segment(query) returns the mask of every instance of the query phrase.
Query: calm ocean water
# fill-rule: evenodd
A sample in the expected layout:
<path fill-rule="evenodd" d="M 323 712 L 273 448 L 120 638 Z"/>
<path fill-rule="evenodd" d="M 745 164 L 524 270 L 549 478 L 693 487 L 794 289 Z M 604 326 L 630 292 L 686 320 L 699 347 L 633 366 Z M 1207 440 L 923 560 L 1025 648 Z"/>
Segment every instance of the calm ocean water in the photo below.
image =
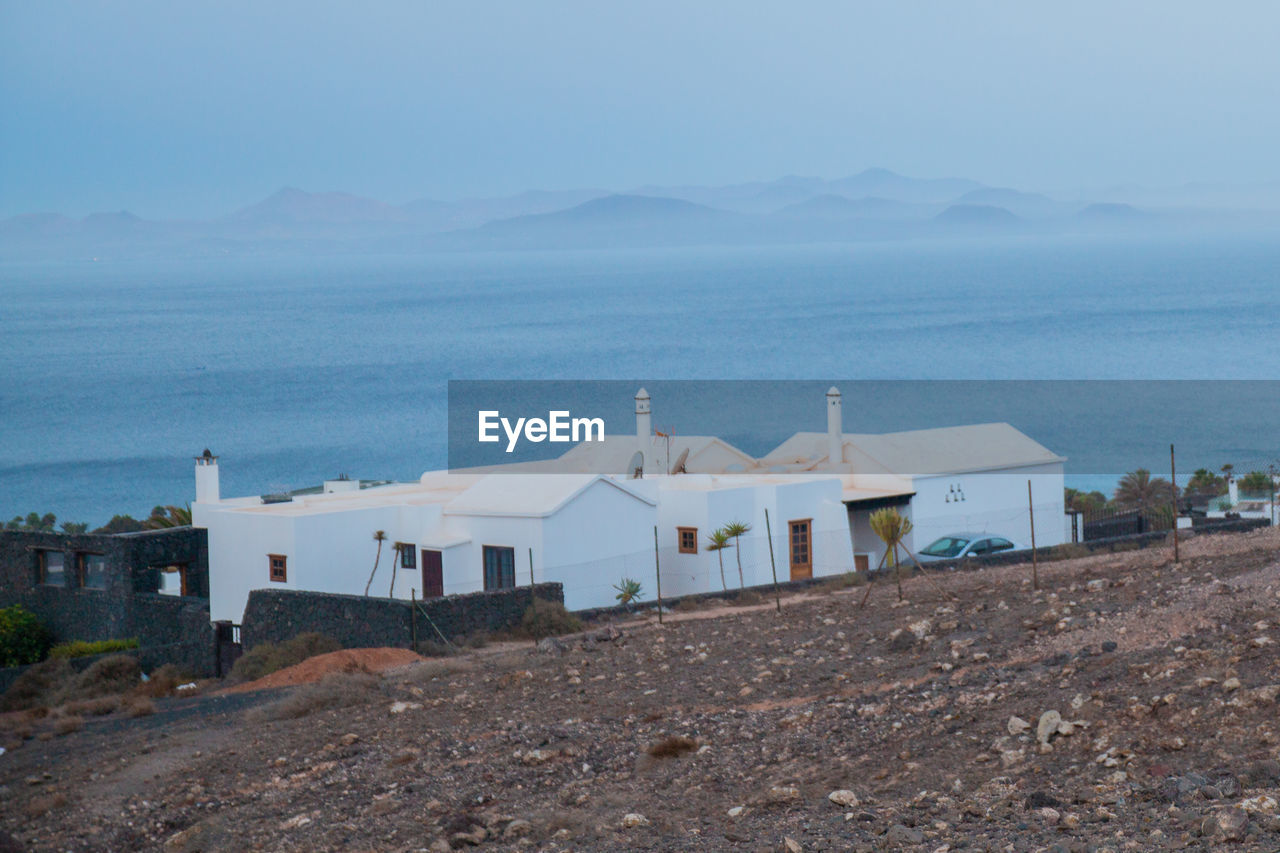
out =
<path fill-rule="evenodd" d="M 1197 240 L 1021 240 L 673 250 L 105 262 L 0 266 L 0 519 L 34 510 L 101 524 L 115 512 L 145 514 L 154 503 L 184 503 L 193 497 L 191 458 L 207 446 L 223 456 L 223 494 L 247 494 L 314 484 L 340 472 L 367 478 L 409 479 L 446 464 L 446 382 L 450 379 L 827 379 L 1280 379 L 1280 240 L 1216 237 Z M 1114 474 L 1143 463 L 1163 472 L 1172 438 L 1198 446 L 1189 467 L 1263 464 L 1280 454 L 1280 434 L 1264 426 L 1231 427 L 1236 414 L 1216 406 L 1143 443 L 1112 424 L 1074 422 L 1067 412 L 1040 440 L 1051 447 L 1090 432 L 1126 448 Z M 908 427 L 875 407 L 845 401 L 846 431 Z M 1114 478 L 1093 465 L 1072 471 L 1077 486 L 1108 485 Z M 990 420 L 991 401 L 977 395 L 969 421 Z M 1241 410 L 1268 410 L 1275 401 L 1242 399 Z M 1210 423 L 1216 429 L 1210 442 L 1198 433 Z M 797 428 L 824 428 L 812 417 Z"/>

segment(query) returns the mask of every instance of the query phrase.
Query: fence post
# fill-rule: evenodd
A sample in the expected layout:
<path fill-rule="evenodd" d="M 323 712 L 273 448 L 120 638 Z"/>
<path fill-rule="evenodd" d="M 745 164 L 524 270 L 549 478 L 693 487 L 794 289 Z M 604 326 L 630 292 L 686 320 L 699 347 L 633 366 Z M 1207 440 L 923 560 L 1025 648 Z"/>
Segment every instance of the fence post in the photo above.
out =
<path fill-rule="evenodd" d="M 416 592 L 416 588 L 411 588 L 411 634 L 412 648 L 415 653 L 418 651 L 418 647 L 416 621 L 417 607 Z"/>
<path fill-rule="evenodd" d="M 536 585 L 534 577 L 534 572 L 532 548 L 530 546 L 528 550 L 530 575 L 530 585 L 531 601 L 530 606 L 533 611 L 536 619 Z"/>
<path fill-rule="evenodd" d="M 653 529 L 654 533 L 655 563 L 655 568 L 657 595 L 657 604 L 659 623 L 663 624 L 662 602 L 660 568 L 660 559 L 658 541 L 658 529 L 656 524 Z"/>
<path fill-rule="evenodd" d="M 771 534 L 771 523 L 767 507 L 765 510 L 766 532 L 768 541 L 773 583 L 775 594 L 775 603 L 777 612 L 781 612 L 779 587 L 776 572 L 776 565 Z M 810 548 L 812 551 L 812 531 L 810 531 Z M 812 563 L 812 554 L 810 554 L 810 560 Z"/>
<path fill-rule="evenodd" d="M 1171 477 L 1172 518 L 1174 553 L 1174 558 L 1175 564 L 1180 562 L 1179 550 L 1178 527 L 1178 507 L 1176 477 L 1176 469 L 1174 451 L 1174 444 L 1170 443 Z"/>
<path fill-rule="evenodd" d="M 1030 526 L 1033 572 L 1033 590 L 1039 591 L 1038 576 L 1038 562 L 1035 539 L 1034 510 L 1032 495 L 1032 481 L 1029 479 L 1027 482 Z"/>

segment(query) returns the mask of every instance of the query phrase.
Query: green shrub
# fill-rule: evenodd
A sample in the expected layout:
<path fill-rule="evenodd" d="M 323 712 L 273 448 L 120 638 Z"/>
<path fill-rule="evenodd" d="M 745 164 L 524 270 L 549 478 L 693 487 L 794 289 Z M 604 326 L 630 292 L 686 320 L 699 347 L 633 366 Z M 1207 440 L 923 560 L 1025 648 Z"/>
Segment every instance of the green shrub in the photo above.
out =
<path fill-rule="evenodd" d="M 17 666 L 36 663 L 44 659 L 48 652 L 52 639 L 49 631 L 37 617 L 17 604 L 0 610 L 0 667 Z"/>
<path fill-rule="evenodd" d="M 295 665 L 311 657 L 340 650 L 342 646 L 335 640 L 317 632 L 304 632 L 281 644 L 263 643 L 256 645 L 238 659 L 232 669 L 232 678 L 238 681 L 248 681 L 255 680 L 273 672 Z"/>
<path fill-rule="evenodd" d="M 114 639 L 94 641 L 73 641 L 59 644 L 52 647 L 49 652 L 50 657 L 68 659 L 130 650 L 139 648 L 139 641 L 136 637 L 125 639 Z"/>
<path fill-rule="evenodd" d="M 519 633 L 529 639 L 537 640 L 547 637 L 579 632 L 584 629 L 581 621 L 558 602 L 537 599 L 523 614 Z"/>

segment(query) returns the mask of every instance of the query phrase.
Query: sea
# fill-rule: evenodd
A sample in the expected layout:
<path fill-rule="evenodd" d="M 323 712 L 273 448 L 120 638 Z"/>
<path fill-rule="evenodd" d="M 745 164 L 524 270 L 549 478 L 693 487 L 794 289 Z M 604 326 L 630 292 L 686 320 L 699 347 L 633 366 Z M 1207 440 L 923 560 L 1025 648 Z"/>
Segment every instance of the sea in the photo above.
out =
<path fill-rule="evenodd" d="M 1280 238 L 1275 234 L 1191 237 L 1038 237 L 779 246 L 536 252 L 94 259 L 0 264 L 0 520 L 34 511 L 98 526 L 118 512 L 145 516 L 153 506 L 193 500 L 192 458 L 208 447 L 219 456 L 223 495 L 259 494 L 309 486 L 341 474 L 364 479 L 410 480 L 449 463 L 449 381 L 618 380 L 641 382 L 740 380 L 842 386 L 847 433 L 1007 420 L 1067 458 L 1068 486 L 1109 491 L 1122 473 L 1142 466 L 1167 476 L 1170 443 L 1179 443 L 1179 471 L 1233 464 L 1238 471 L 1267 467 L 1280 454 Z M 782 409 L 759 434 L 734 435 L 749 452 L 762 454 L 792 431 L 826 429 L 820 402 Z M 656 395 L 654 424 L 690 434 L 703 430 L 685 406 L 680 423 L 667 424 Z M 926 405 L 940 386 L 950 390 L 948 408 Z"/>

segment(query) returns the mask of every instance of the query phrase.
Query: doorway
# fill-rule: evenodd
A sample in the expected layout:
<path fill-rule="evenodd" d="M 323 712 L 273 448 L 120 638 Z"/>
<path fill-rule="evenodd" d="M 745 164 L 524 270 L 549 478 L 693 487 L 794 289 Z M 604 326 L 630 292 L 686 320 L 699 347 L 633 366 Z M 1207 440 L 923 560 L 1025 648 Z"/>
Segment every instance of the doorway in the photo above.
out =
<path fill-rule="evenodd" d="M 423 598 L 434 598 L 443 596 L 442 552 L 437 550 L 422 549 L 421 554 L 422 560 Z"/>

